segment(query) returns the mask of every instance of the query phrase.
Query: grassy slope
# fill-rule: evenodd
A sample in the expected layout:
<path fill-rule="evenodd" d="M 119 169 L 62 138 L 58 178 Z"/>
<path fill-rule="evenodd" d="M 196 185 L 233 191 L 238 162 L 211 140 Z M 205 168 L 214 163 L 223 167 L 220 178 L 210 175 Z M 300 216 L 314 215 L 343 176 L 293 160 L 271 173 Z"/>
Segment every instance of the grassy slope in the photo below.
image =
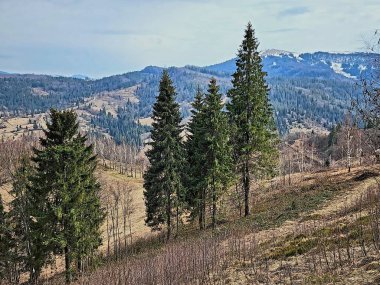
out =
<path fill-rule="evenodd" d="M 345 170 L 333 170 L 312 174 L 294 175 L 292 185 L 284 186 L 281 178 L 277 179 L 271 186 L 255 189 L 255 201 L 251 218 L 240 218 L 221 224 L 215 232 L 207 231 L 199 233 L 194 225 L 190 224 L 183 226 L 181 237 L 166 244 L 146 232 L 146 238 L 135 242 L 135 255 L 126 257 L 121 260 L 107 262 L 94 272 L 80 280 L 80 284 L 118 284 L 117 282 L 124 284 L 157 284 L 194 284 L 198 282 L 204 284 L 329 284 L 333 282 L 337 284 L 346 284 L 350 282 L 354 284 L 376 284 L 379 277 L 378 268 L 380 258 L 371 242 L 371 218 L 365 218 L 370 208 L 358 205 L 360 199 L 367 196 L 367 190 L 377 186 L 376 178 L 378 169 L 368 169 L 357 167 L 350 174 Z M 367 256 L 363 255 L 363 240 Z M 226 221 L 233 217 L 229 214 Z M 103 276 L 110 276 L 106 281 Z M 338 250 L 340 257 L 337 263 Z M 123 273 L 129 272 L 128 277 Z"/>
<path fill-rule="evenodd" d="M 170 277 L 175 284 L 196 284 L 194 279 L 204 284 L 329 284 L 333 282 L 337 284 L 376 284 L 379 277 L 380 257 L 375 251 L 371 226 L 374 216 L 368 218 L 368 212 L 372 209 L 368 199 L 368 190 L 377 187 L 377 177 L 372 177 L 379 169 L 357 167 L 350 173 L 342 169 L 331 170 L 315 174 L 292 175 L 292 185 L 283 185 L 282 178 L 278 178 L 268 187 L 260 187 L 254 190 L 254 205 L 251 218 L 236 218 L 237 212 L 226 215 L 226 222 L 220 225 L 217 231 L 212 233 L 210 229 L 200 234 L 191 223 L 183 226 L 181 236 L 167 245 L 144 225 L 144 208 L 142 178 L 130 178 L 113 171 L 100 171 L 99 178 L 106 185 L 124 184 L 131 186 L 134 209 L 132 216 L 134 241 L 133 246 L 133 256 L 129 255 L 121 260 L 107 262 L 85 278 L 84 284 L 117 284 L 117 276 L 126 271 L 141 272 L 139 276 L 131 275 L 130 279 L 121 280 L 123 284 L 144 284 L 153 278 L 157 284 L 165 284 Z M 338 250 L 341 257 L 338 265 L 332 261 L 338 258 Z M 53 284 L 59 284 L 60 276 L 54 278 Z M 101 250 L 106 253 L 106 243 Z M 367 255 L 363 255 L 363 244 Z M 113 280 L 103 276 L 114 276 Z M 46 271 L 45 278 L 51 275 Z M 196 260 L 202 260 L 202 266 Z M 106 187 L 105 194 L 110 189 Z"/>
<path fill-rule="evenodd" d="M 239 258 L 221 273 L 227 284 L 374 284 L 379 284 L 380 256 L 377 251 L 373 237 L 375 215 L 368 215 L 369 209 L 379 200 L 367 199 L 373 191 L 378 191 L 377 179 L 369 176 L 377 175 L 378 169 L 365 170 L 361 168 L 357 168 L 350 174 L 340 170 L 311 175 L 307 179 L 313 178 L 305 185 L 300 185 L 299 194 L 295 201 L 303 208 L 295 215 L 294 210 L 279 210 L 289 218 L 283 223 L 272 220 L 276 226 L 269 229 L 245 235 L 238 241 L 246 246 L 254 241 L 256 246 L 255 255 L 252 260 Z M 292 194 L 284 193 L 283 200 L 293 199 Z M 278 211 L 279 207 L 275 206 L 274 212 Z"/>

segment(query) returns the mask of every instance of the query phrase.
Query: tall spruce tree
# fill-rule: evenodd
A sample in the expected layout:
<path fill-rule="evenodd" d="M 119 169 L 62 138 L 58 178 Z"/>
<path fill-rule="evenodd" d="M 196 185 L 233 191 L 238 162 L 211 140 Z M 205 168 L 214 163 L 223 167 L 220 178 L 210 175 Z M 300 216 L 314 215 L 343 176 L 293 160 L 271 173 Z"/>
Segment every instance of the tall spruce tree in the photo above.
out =
<path fill-rule="evenodd" d="M 181 120 L 178 103 L 175 102 L 175 90 L 171 80 L 167 71 L 164 69 L 159 87 L 159 94 L 153 108 L 153 121 L 151 135 L 152 142 L 150 144 L 151 148 L 147 153 L 150 165 L 144 176 L 144 192 L 146 208 L 146 223 L 154 230 L 159 230 L 165 223 L 167 230 L 167 239 L 170 238 L 172 230 L 172 218 L 176 216 L 177 231 L 178 229 L 180 210 L 183 199 L 182 173 L 183 169 L 184 150 L 181 138 L 182 127 L 180 125 Z"/>
<path fill-rule="evenodd" d="M 277 134 L 274 121 L 272 109 L 268 97 L 269 89 L 265 80 L 266 73 L 262 71 L 263 65 L 258 50 L 258 42 L 250 22 L 245 31 L 244 39 L 238 52 L 238 57 L 236 61 L 236 71 L 233 75 L 232 83 L 233 87 L 228 93 L 230 101 L 227 107 L 229 112 L 232 125 L 234 150 L 234 155 L 236 167 L 241 176 L 241 180 L 244 196 L 244 213 L 246 217 L 250 214 L 249 199 L 251 182 L 252 178 L 258 179 L 274 171 L 277 154 Z"/>
<path fill-rule="evenodd" d="M 52 109 L 50 113 L 50 120 L 45 131 L 45 138 L 41 138 L 42 150 L 34 149 L 35 155 L 33 159 L 36 164 L 36 172 L 31 180 L 32 184 L 30 188 L 33 202 L 38 206 L 33 208 L 35 220 L 34 230 L 41 230 L 40 238 L 47 244 L 47 250 L 55 254 L 63 254 L 65 261 L 66 282 L 70 284 L 74 271 L 73 264 L 75 260 L 80 267 L 84 257 L 92 254 L 101 243 L 100 227 L 104 217 L 104 212 L 100 205 L 99 193 L 100 187 L 94 176 L 96 165 L 96 158 L 93 154 L 92 145 L 86 146 L 86 137 L 79 134 L 76 114 L 72 111 L 57 111 Z"/>
<path fill-rule="evenodd" d="M 217 208 L 220 198 L 227 189 L 232 179 L 232 175 L 231 171 L 232 167 L 232 149 L 230 143 L 230 135 L 228 125 L 228 119 L 227 115 L 223 110 L 224 105 L 222 100 L 222 96 L 219 92 L 219 87 L 216 83 L 216 79 L 212 78 L 208 87 L 208 92 L 205 97 L 204 101 L 203 134 L 205 148 L 203 148 L 204 153 L 203 155 L 204 159 L 203 163 L 207 166 L 203 175 L 208 190 L 208 194 L 212 209 L 212 227 L 215 228 L 217 220 Z"/>
<path fill-rule="evenodd" d="M 187 128 L 187 140 L 185 145 L 187 158 L 187 165 L 188 169 L 186 179 L 186 203 L 189 207 L 191 212 L 191 216 L 194 217 L 198 216 L 200 229 L 205 229 L 206 198 L 206 187 L 205 180 L 203 176 L 204 172 L 206 166 L 204 162 L 204 151 L 205 146 L 204 133 L 204 113 L 203 109 L 204 105 L 204 95 L 198 85 L 197 92 L 195 96 L 194 101 L 192 104 L 193 109 L 191 111 L 192 117 Z"/>

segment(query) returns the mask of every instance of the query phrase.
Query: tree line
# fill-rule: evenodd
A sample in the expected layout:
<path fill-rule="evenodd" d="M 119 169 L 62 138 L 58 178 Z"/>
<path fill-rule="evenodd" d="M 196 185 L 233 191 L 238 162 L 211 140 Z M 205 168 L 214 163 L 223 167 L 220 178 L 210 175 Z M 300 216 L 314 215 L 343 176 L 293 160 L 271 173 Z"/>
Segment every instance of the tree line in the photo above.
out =
<path fill-rule="evenodd" d="M 187 127 L 182 126 L 179 105 L 175 100 L 176 92 L 167 70 L 163 71 L 159 87 L 159 94 L 153 107 L 153 119 L 150 148 L 147 153 L 150 165 L 144 176 L 144 181 L 146 212 L 146 223 L 154 230 L 161 230 L 165 224 L 168 240 L 173 234 L 173 228 L 177 233 L 183 212 L 188 211 L 192 218 L 198 217 L 200 229 L 205 229 L 210 221 L 213 228 L 217 226 L 219 205 L 222 198 L 234 183 L 241 196 L 245 216 L 250 215 L 250 192 L 252 181 L 264 178 L 274 174 L 278 155 L 277 148 L 278 139 L 272 109 L 268 97 L 269 91 L 258 50 L 258 42 L 250 22 L 245 31 L 244 39 L 239 49 L 236 64 L 236 71 L 233 75 L 232 87 L 227 93 L 227 101 L 225 105 L 215 78 L 211 78 L 205 95 L 199 87 L 192 105 L 192 118 Z M 184 136 L 185 131 L 188 135 Z"/>

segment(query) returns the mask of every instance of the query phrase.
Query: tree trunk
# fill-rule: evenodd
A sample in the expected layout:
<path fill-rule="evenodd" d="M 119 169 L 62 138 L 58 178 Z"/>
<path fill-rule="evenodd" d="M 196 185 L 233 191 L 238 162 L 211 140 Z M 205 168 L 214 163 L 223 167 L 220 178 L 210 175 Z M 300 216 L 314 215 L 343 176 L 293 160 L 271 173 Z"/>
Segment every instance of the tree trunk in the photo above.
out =
<path fill-rule="evenodd" d="M 216 210 L 217 212 L 216 205 L 216 195 L 215 182 L 213 177 L 212 196 L 212 228 L 215 229 L 216 225 Z"/>
<path fill-rule="evenodd" d="M 83 265 L 82 258 L 79 256 L 77 260 L 77 273 L 82 273 Z"/>
<path fill-rule="evenodd" d="M 177 204 L 176 211 L 176 236 L 178 236 L 179 232 L 179 207 Z"/>
<path fill-rule="evenodd" d="M 204 193 L 204 189 L 201 189 L 199 198 L 198 203 L 199 226 L 200 230 L 203 230 L 204 228 L 204 200 L 205 198 Z"/>
<path fill-rule="evenodd" d="M 242 210 L 241 199 L 239 193 L 240 192 L 238 182 L 236 182 L 235 185 L 235 189 L 237 197 L 238 205 L 239 212 L 239 216 L 242 217 Z"/>
<path fill-rule="evenodd" d="M 167 205 L 166 209 L 167 223 L 167 240 L 169 240 L 171 235 L 171 205 L 170 192 L 171 191 L 167 190 Z"/>
<path fill-rule="evenodd" d="M 250 215 L 249 204 L 249 198 L 250 186 L 249 167 L 248 163 L 250 162 L 246 161 L 245 162 L 243 173 L 243 179 L 244 197 L 244 204 L 245 209 L 244 210 L 244 214 L 245 216 L 249 216 Z"/>
<path fill-rule="evenodd" d="M 65 246 L 64 250 L 65 260 L 65 278 L 66 284 L 70 284 L 72 280 L 71 269 L 70 267 L 71 263 L 70 252 L 68 246 Z"/>
<path fill-rule="evenodd" d="M 199 226 L 200 230 L 203 230 L 204 229 L 203 224 L 203 204 L 204 203 L 200 202 L 199 207 Z"/>
<path fill-rule="evenodd" d="M 29 284 L 33 285 L 38 283 L 38 281 L 37 283 L 40 272 L 35 270 L 33 267 L 30 271 L 30 275 L 28 284 Z"/>
<path fill-rule="evenodd" d="M 206 190 L 205 187 L 202 191 L 202 196 L 203 194 L 202 199 L 202 228 L 205 229 L 206 227 Z"/>

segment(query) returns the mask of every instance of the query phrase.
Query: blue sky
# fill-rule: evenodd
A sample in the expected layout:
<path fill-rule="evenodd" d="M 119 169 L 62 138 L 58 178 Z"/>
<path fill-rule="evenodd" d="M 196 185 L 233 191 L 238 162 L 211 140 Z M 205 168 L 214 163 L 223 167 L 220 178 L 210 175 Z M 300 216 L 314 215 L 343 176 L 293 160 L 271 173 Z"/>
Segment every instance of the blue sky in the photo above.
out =
<path fill-rule="evenodd" d="M 203 66 L 220 62 L 234 57 L 243 35 L 244 28 L 248 21 L 252 22 L 260 42 L 260 49 L 274 48 L 298 52 L 315 51 L 359 51 L 364 48 L 364 39 L 380 27 L 380 0 L 209 0 L 32 0 L 0 0 L 0 70 L 9 72 L 30 73 L 39 73 L 59 75 L 85 74 L 95 78 L 140 69 L 148 65 L 171 66 L 182 66 L 188 64 Z"/>

